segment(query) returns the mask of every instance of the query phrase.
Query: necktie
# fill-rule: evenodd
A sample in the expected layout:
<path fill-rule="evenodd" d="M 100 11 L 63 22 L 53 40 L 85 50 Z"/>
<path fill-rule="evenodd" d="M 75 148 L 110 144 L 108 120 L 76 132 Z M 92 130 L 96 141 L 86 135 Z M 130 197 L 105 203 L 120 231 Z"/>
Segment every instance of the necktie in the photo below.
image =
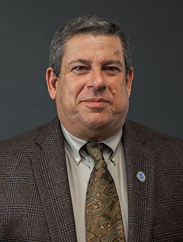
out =
<path fill-rule="evenodd" d="M 107 242 L 125 242 L 125 238 L 120 207 L 119 200 L 113 178 L 107 168 L 107 165 L 103 157 L 103 151 L 106 145 L 102 143 L 88 142 L 86 145 L 86 150 L 89 155 L 94 159 L 95 165 L 93 169 L 89 179 L 86 197 L 86 232 L 87 242 L 94 242 L 98 241 Z"/>

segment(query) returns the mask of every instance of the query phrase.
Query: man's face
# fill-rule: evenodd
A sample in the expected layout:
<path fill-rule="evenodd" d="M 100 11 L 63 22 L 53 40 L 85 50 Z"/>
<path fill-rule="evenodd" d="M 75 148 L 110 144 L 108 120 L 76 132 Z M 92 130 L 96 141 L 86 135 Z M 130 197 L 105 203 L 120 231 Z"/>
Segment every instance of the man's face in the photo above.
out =
<path fill-rule="evenodd" d="M 108 36 L 102 35 L 94 36 L 91 34 L 78 34 L 67 41 L 65 45 L 65 53 L 62 60 L 60 75 L 58 79 L 53 73 L 51 68 L 48 68 L 47 73 L 47 82 L 49 91 L 51 98 L 56 100 L 57 111 L 59 119 L 64 126 L 70 133 L 79 138 L 86 140 L 100 141 L 108 138 L 118 132 L 125 122 L 129 104 L 129 98 L 131 90 L 131 86 L 133 77 L 133 71 L 132 67 L 126 77 L 125 72 L 125 66 L 122 46 L 119 37 L 115 36 Z"/>

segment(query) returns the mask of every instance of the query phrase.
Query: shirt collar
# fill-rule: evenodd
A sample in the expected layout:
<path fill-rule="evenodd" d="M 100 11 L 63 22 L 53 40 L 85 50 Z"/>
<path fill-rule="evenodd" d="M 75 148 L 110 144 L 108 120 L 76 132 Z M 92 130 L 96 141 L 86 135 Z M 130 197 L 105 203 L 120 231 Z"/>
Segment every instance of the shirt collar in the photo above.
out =
<path fill-rule="evenodd" d="M 61 123 L 61 127 L 66 141 L 70 149 L 71 155 L 75 161 L 77 165 L 80 163 L 81 159 L 80 153 L 79 152 L 82 146 L 84 146 L 87 142 L 87 141 L 80 139 L 74 136 L 67 131 Z"/>
<path fill-rule="evenodd" d="M 70 153 L 73 158 L 78 166 L 81 160 L 81 156 L 79 152 L 82 146 L 84 146 L 87 142 L 87 141 L 80 139 L 74 136 L 68 132 L 62 124 L 61 123 L 61 128 L 63 132 L 64 136 L 70 150 Z M 103 141 L 100 142 L 102 142 L 112 149 L 111 159 L 112 158 L 113 160 L 112 155 L 113 157 L 119 144 L 121 140 L 122 134 L 122 129 L 120 129 L 115 135 Z"/>
<path fill-rule="evenodd" d="M 113 152 L 113 154 L 115 153 L 119 143 L 121 141 L 122 133 L 122 129 L 120 129 L 115 135 L 103 141 L 102 142 L 111 148 Z"/>

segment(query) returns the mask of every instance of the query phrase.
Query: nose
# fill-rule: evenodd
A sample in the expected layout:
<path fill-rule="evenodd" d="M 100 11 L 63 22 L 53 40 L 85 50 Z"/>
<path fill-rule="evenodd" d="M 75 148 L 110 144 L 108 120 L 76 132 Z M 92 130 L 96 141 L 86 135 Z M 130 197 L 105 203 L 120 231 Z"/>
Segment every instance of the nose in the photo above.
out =
<path fill-rule="evenodd" d="M 106 83 L 105 79 L 104 74 L 103 74 L 101 69 L 94 69 L 96 70 L 91 70 L 89 78 L 90 78 L 87 83 L 87 87 L 92 88 L 95 90 L 100 90 L 105 88 L 106 87 Z"/>

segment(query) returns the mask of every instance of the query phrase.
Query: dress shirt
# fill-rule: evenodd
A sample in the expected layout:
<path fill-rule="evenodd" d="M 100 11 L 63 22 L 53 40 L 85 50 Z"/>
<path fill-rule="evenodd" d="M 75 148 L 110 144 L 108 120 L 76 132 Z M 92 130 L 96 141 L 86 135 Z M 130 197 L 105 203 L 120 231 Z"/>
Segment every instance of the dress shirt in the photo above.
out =
<path fill-rule="evenodd" d="M 77 238 L 78 242 L 86 242 L 86 235 L 85 214 L 86 194 L 88 182 L 92 171 L 94 166 L 94 161 L 82 148 L 87 142 L 87 141 L 79 139 L 70 134 L 61 123 L 61 127 L 65 138 L 65 150 L 68 175 L 70 189 L 74 214 L 76 229 Z M 107 164 L 108 169 L 113 177 L 115 183 L 119 198 L 123 221 L 126 239 L 128 242 L 127 234 L 128 236 L 128 209 L 127 188 L 126 169 L 125 164 L 124 151 L 121 139 L 122 135 L 122 128 L 118 133 L 106 140 L 101 141 L 108 146 L 103 153 L 104 158 Z"/>

